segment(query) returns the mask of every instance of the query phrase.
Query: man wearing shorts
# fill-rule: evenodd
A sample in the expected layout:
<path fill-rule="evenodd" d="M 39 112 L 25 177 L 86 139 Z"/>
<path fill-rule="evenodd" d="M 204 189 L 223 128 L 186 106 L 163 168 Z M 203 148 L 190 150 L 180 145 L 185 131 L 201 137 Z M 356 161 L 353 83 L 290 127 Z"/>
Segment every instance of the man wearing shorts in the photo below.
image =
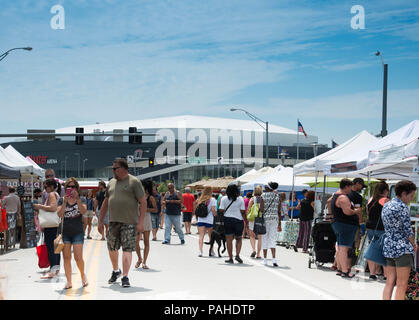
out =
<path fill-rule="evenodd" d="M 183 211 L 183 221 L 185 225 L 185 234 L 191 234 L 191 223 L 192 219 L 193 211 L 194 196 L 191 194 L 191 190 L 189 187 L 185 187 L 185 193 L 181 196 L 183 196 L 183 204 L 185 209 L 181 210 Z"/>
<path fill-rule="evenodd" d="M 350 274 L 351 265 L 350 258 L 348 258 L 348 252 L 350 248 L 352 248 L 359 225 L 358 215 L 360 215 L 362 209 L 360 208 L 354 209 L 348 196 L 351 191 L 353 183 L 350 179 L 342 179 L 340 183 L 340 189 L 333 196 L 331 200 L 331 207 L 333 215 L 333 222 L 332 227 L 336 235 L 338 248 L 336 255 L 337 264 L 342 268 L 338 270 L 338 274 L 345 278 L 351 278 L 355 275 Z"/>
<path fill-rule="evenodd" d="M 142 232 L 144 228 L 144 220 L 147 204 L 144 190 L 140 181 L 128 173 L 128 163 L 124 158 L 119 158 L 114 161 L 113 166 L 114 177 L 107 186 L 105 198 L 101 207 L 98 227 L 99 232 L 103 233 L 103 221 L 109 208 L 109 232 L 107 244 L 113 269 L 112 276 L 107 283 L 113 284 L 121 275 L 121 271 L 118 266 L 118 251 L 122 245 L 123 254 L 122 263 L 123 266 L 121 282 L 123 287 L 130 287 L 128 274 L 132 261 L 132 253 L 136 248 L 136 238 L 137 232 Z"/>

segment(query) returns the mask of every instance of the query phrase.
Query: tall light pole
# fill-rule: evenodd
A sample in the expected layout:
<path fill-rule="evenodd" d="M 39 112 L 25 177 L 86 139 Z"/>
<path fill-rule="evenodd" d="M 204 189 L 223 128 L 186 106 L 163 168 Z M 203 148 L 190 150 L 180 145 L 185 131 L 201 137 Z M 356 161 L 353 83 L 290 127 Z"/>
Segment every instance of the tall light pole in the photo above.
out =
<path fill-rule="evenodd" d="M 384 62 L 380 51 L 376 51 L 376 56 L 380 56 L 383 67 L 383 94 L 382 115 L 382 124 L 381 137 L 383 137 L 387 135 L 387 92 L 388 72 L 388 64 L 385 64 Z"/>
<path fill-rule="evenodd" d="M 83 180 L 85 177 L 85 162 L 89 160 L 87 158 L 83 160 Z"/>
<path fill-rule="evenodd" d="M 65 155 L 64 166 L 64 175 L 67 180 L 67 161 L 68 157 L 66 156 Z"/>
<path fill-rule="evenodd" d="M 239 108 L 231 108 L 230 111 L 242 111 L 245 113 L 252 119 L 262 127 L 265 131 L 266 137 L 265 156 L 265 165 L 268 166 L 269 166 L 269 150 L 268 125 L 268 121 L 264 122 L 264 121 L 258 118 L 252 114 L 243 109 Z M 265 124 L 265 126 L 261 125 L 261 123 Z"/>
<path fill-rule="evenodd" d="M 80 157 L 81 157 L 80 153 L 75 153 L 73 154 L 78 156 L 78 178 L 80 178 Z"/>
<path fill-rule="evenodd" d="M 20 48 L 14 48 L 7 51 L 0 55 L 0 61 L 4 59 L 11 51 L 18 50 L 23 50 L 30 51 L 33 49 L 30 47 L 24 47 Z"/>

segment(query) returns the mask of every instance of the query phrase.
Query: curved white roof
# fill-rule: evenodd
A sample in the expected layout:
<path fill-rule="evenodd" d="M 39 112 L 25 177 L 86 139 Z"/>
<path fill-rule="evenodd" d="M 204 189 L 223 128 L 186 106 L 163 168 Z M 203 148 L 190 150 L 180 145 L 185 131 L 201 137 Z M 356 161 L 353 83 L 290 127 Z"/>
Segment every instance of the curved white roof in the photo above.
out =
<path fill-rule="evenodd" d="M 199 128 L 232 130 L 253 131 L 264 131 L 264 129 L 252 120 L 244 120 L 224 118 L 200 116 L 184 115 L 183 116 L 167 117 L 119 122 L 84 125 L 76 126 L 84 128 L 84 133 L 93 133 L 95 129 L 100 131 L 111 132 L 115 129 L 119 129 L 128 130 L 129 127 L 135 127 L 143 129 L 179 128 Z M 274 125 L 269 123 L 269 133 L 291 134 L 296 135 L 297 131 Z M 76 127 L 67 127 L 65 128 L 56 129 L 56 133 L 74 133 Z"/>

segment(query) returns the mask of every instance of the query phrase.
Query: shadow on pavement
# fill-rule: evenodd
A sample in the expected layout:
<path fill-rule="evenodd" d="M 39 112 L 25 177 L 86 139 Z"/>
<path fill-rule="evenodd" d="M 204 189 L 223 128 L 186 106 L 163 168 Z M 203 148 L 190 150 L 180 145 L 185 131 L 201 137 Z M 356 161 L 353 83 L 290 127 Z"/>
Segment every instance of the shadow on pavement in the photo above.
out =
<path fill-rule="evenodd" d="M 101 288 L 106 289 L 110 289 L 110 290 L 122 293 L 131 293 L 144 292 L 148 292 L 153 290 L 151 289 L 144 288 L 142 287 L 138 287 L 132 286 L 128 288 L 124 288 L 119 284 L 114 284 L 107 287 L 106 286 L 102 286 Z"/>
<path fill-rule="evenodd" d="M 150 268 L 148 269 L 144 269 L 141 267 L 135 269 L 132 271 L 143 272 L 150 273 L 161 272 L 161 270 L 154 269 Z"/>

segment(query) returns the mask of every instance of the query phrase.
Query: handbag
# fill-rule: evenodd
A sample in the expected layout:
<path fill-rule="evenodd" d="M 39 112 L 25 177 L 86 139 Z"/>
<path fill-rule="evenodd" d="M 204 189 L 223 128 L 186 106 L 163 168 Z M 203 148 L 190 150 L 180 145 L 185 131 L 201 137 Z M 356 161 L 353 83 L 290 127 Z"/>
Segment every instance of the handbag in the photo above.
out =
<path fill-rule="evenodd" d="M 58 216 L 57 211 L 53 212 L 46 211 L 42 209 L 39 209 L 39 215 L 38 213 L 39 223 L 41 228 L 47 228 L 58 227 L 60 223 L 60 219 Z M 46 204 L 48 201 L 47 199 Z"/>
<path fill-rule="evenodd" d="M 366 251 L 364 256 L 366 259 L 381 265 L 386 266 L 387 264 L 386 259 L 383 253 L 383 252 L 385 233 L 378 237 L 375 233 Z M 376 232 L 381 218 L 381 214 L 376 225 L 375 232 Z"/>
<path fill-rule="evenodd" d="M 266 226 L 264 218 L 264 212 L 267 211 L 275 200 L 275 196 L 267 208 L 262 214 L 262 216 L 259 216 L 259 215 L 255 217 L 254 222 L 253 232 L 257 235 L 262 235 L 266 234 Z"/>
<path fill-rule="evenodd" d="M 94 215 L 92 219 L 92 226 L 97 226 L 98 224 L 98 219 L 96 215 Z"/>
<path fill-rule="evenodd" d="M 254 202 L 252 206 L 246 216 L 247 220 L 251 222 L 255 221 L 256 216 L 258 216 L 260 212 L 260 204 L 255 201 Z"/>
<path fill-rule="evenodd" d="M 47 268 L 51 265 L 50 264 L 48 257 L 48 251 L 46 245 L 44 241 L 44 235 L 45 234 L 41 233 L 41 237 L 37 247 L 36 248 L 37 253 L 38 257 L 38 264 L 39 268 L 44 269 L 42 268 Z"/>
<path fill-rule="evenodd" d="M 54 240 L 54 253 L 56 254 L 60 254 L 64 247 L 64 243 L 62 238 L 63 228 L 64 220 L 61 224 L 61 234 L 58 234 L 58 228 L 57 231 L 57 236 Z"/>

